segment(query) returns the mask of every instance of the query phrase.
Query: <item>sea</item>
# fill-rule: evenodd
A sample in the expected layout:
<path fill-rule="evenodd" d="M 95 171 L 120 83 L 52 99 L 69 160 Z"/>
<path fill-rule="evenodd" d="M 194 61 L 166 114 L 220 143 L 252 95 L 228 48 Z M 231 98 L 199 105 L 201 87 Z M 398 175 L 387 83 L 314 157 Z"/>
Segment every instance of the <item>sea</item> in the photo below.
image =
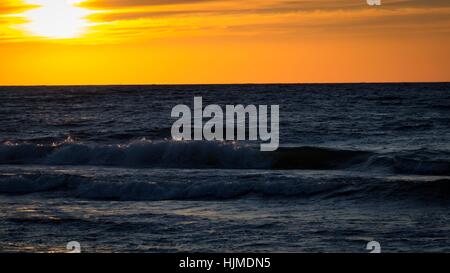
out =
<path fill-rule="evenodd" d="M 363 83 L 359 84 L 293 84 L 78 86 L 0 87 L 0 252 L 67 252 L 68 242 L 78 242 L 81 252 L 245 252 L 334 253 L 339 252 L 368 253 L 368 242 L 378 242 L 381 252 L 450 252 L 450 83 Z M 171 116 L 172 107 L 181 104 L 193 106 L 194 97 L 202 97 L 204 105 L 279 105 L 279 149 L 271 152 L 260 151 L 260 141 L 183 141 L 171 139 L 171 128 L 176 119 Z"/>

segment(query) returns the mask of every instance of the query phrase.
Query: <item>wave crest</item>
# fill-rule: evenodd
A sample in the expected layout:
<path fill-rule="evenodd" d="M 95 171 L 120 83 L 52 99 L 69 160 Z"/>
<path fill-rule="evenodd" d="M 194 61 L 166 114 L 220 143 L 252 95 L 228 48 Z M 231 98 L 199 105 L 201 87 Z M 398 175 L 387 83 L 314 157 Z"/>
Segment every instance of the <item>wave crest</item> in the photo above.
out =
<path fill-rule="evenodd" d="M 281 170 L 292 169 L 349 169 L 362 171 L 373 170 L 382 170 L 395 173 L 404 174 L 435 175 L 450 175 L 449 153 L 441 151 L 425 151 L 421 150 L 405 152 L 378 153 L 366 151 L 337 149 L 318 147 L 307 147 L 281 148 L 274 152 L 262 152 L 249 146 L 230 143 L 199 141 L 186 142 L 178 141 L 139 141 L 127 144 L 107 145 L 100 145 L 77 143 L 65 143 L 50 145 L 5 143 L 0 145 L 0 164 L 74 165 L 113 166 L 135 168 L 184 168 L 201 169 L 205 168 L 226 169 L 277 169 Z"/>

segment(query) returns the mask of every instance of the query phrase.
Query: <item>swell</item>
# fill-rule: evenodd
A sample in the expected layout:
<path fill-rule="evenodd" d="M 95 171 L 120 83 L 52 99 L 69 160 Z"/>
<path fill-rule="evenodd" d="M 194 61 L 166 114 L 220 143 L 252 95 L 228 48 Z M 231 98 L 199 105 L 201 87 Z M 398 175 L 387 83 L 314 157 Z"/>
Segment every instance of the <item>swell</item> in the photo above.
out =
<path fill-rule="evenodd" d="M 161 141 L 156 142 L 146 141 L 139 141 L 126 144 L 109 145 L 87 144 L 67 142 L 50 145 L 5 143 L 0 145 L 0 164 L 43 165 L 112 166 L 130 168 L 168 168 L 191 169 L 274 169 L 278 170 L 299 169 L 334 170 L 381 171 L 402 174 L 435 175 L 450 175 L 450 154 L 445 151 L 436 151 L 420 150 L 379 153 L 371 151 L 336 149 L 317 147 L 305 147 L 281 148 L 274 152 L 260 152 L 257 148 L 229 143 L 222 143 L 201 141 L 197 142 Z"/>
<path fill-rule="evenodd" d="M 48 194 L 54 193 L 58 197 L 67 197 L 94 200 L 136 201 L 187 200 L 221 200 L 241 198 L 248 196 L 258 196 L 264 198 L 275 198 L 354 199 L 380 200 L 392 198 L 396 200 L 400 198 L 410 199 L 447 200 L 450 196 L 450 179 L 424 180 L 398 180 L 385 178 L 353 177 L 323 177 L 319 178 L 303 177 L 267 177 L 267 175 L 261 175 L 250 178 L 244 175 L 205 180 L 201 179 L 183 179 L 159 180 L 151 177 L 89 176 L 63 174 L 33 173 L 35 174 L 7 175 L 0 175 L 0 194 L 9 194 L 20 195 L 46 192 Z"/>

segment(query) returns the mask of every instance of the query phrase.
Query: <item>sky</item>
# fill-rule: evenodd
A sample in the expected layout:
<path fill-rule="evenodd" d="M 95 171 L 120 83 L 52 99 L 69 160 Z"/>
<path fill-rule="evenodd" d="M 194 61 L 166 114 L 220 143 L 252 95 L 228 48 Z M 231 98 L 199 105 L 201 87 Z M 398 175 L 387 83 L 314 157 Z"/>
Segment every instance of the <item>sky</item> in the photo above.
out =
<path fill-rule="evenodd" d="M 73 85 L 96 84 L 199 84 L 222 83 L 311 83 L 354 82 L 421 82 L 450 81 L 450 0 L 381 0 L 381 6 L 369 6 L 365 0 L 133 0 L 0 0 L 0 85 Z"/>

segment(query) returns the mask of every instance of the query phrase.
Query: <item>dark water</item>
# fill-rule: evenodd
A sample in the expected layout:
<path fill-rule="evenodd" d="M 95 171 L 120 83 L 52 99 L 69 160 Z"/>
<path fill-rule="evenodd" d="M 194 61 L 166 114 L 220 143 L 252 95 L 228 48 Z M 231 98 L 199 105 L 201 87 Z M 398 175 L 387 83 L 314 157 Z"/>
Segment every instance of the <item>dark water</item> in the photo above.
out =
<path fill-rule="evenodd" d="M 377 240 L 385 252 L 450 252 L 450 84 L 271 85 L 52 87 L 0 87 L 0 251 L 64 251 L 67 241 L 81 242 L 82 251 L 149 252 L 198 251 L 343 252 L 366 252 L 365 247 L 368 241 Z M 203 96 L 203 104 L 259 104 L 280 106 L 280 149 L 275 152 L 260 152 L 258 143 L 248 142 L 229 143 L 172 141 L 170 131 L 174 119 L 170 117 L 172 107 L 178 104 L 192 105 L 194 96 Z"/>

